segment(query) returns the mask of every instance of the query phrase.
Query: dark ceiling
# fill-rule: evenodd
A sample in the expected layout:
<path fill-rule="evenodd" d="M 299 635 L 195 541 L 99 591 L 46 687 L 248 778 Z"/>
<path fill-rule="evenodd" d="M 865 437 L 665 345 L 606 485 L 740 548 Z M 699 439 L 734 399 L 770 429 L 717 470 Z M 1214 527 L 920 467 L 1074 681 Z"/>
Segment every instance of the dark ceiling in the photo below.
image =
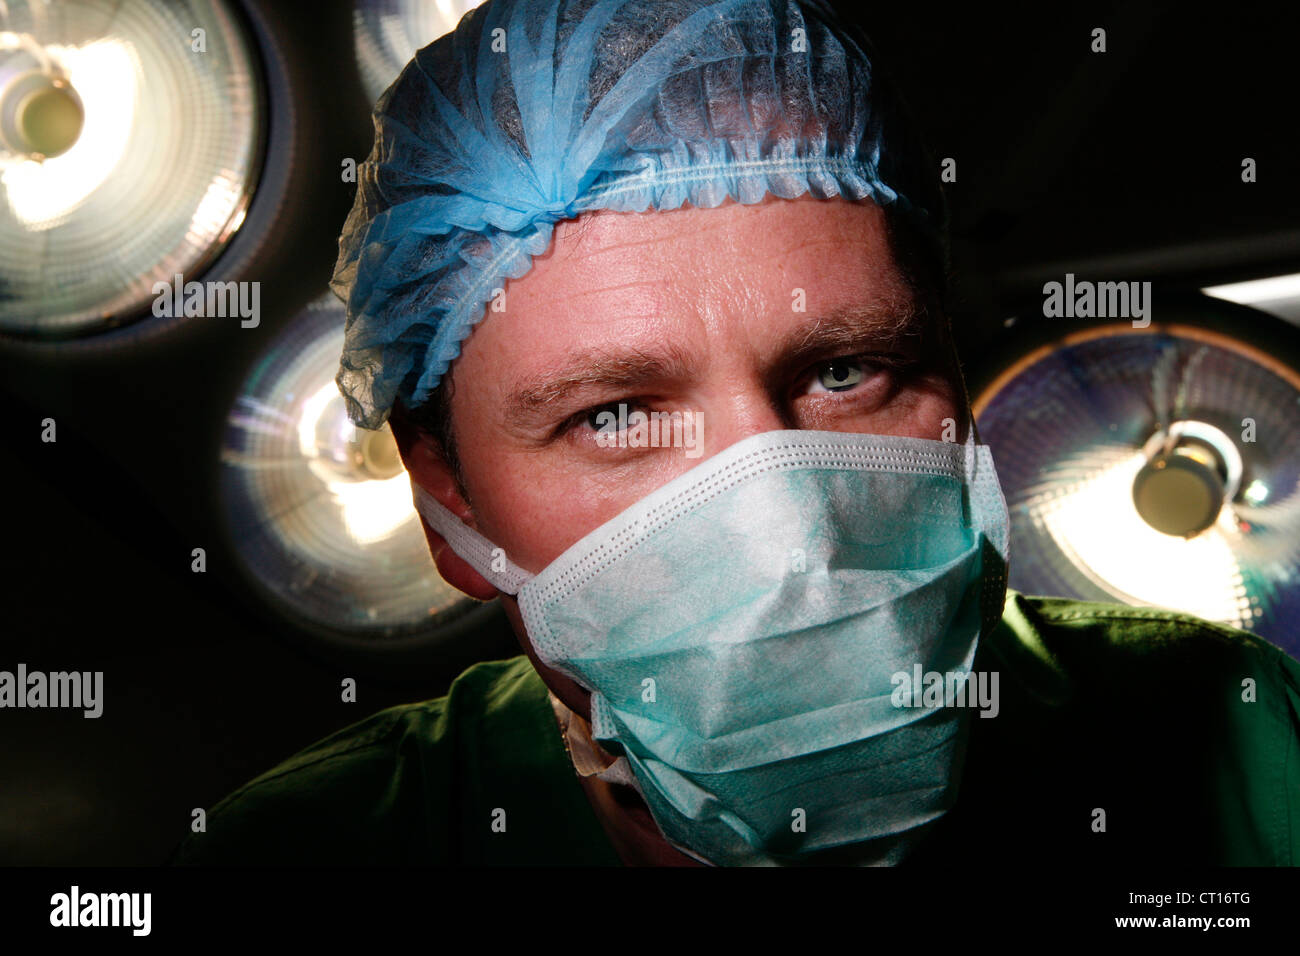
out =
<path fill-rule="evenodd" d="M 1156 280 L 1189 287 L 1300 270 L 1300 161 L 1297 157 L 1295 34 L 1281 7 L 1216 6 L 1211 17 L 1195 4 L 1103 3 L 1079 7 L 1040 3 L 885 6 L 857 14 L 910 102 L 936 156 L 957 159 L 957 181 L 947 187 L 953 216 L 954 266 L 973 297 L 999 300 L 1002 306 L 1068 270 Z M 1244 157 L 1256 159 L 1258 182 L 1242 183 Z M 1093 28 L 1106 29 L 1106 53 L 1091 52 Z"/>

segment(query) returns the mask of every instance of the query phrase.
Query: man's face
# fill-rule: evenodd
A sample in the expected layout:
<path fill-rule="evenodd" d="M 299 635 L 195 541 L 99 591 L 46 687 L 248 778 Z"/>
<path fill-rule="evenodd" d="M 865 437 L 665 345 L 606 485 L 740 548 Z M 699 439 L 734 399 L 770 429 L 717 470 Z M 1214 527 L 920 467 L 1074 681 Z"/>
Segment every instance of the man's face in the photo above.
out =
<path fill-rule="evenodd" d="M 889 249 L 884 214 L 874 203 L 808 199 L 638 214 L 600 213 L 558 226 L 552 247 L 525 276 L 506 285 L 504 311 L 488 311 L 453 364 L 451 417 L 472 524 L 525 570 L 537 573 L 583 536 L 678 475 L 746 437 L 776 429 L 808 429 L 942 439 L 947 418 L 957 421 L 957 440 L 964 438 L 964 400 L 939 317 L 910 290 Z M 609 447 L 598 440 L 599 412 L 622 404 L 647 412 L 689 412 L 701 423 L 702 449 Z M 585 713 L 586 696 L 554 672 L 538 669 L 568 706 Z M 436 495 L 448 482 L 429 480 L 412 466 L 412 474 Z M 516 606 L 506 605 L 522 635 Z"/>

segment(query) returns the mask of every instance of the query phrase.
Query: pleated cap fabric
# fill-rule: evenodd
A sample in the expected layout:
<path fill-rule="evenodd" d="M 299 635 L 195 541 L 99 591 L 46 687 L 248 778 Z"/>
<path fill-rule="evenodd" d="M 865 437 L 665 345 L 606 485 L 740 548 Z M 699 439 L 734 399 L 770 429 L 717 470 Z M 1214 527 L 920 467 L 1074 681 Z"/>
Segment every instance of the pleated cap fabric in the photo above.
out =
<path fill-rule="evenodd" d="M 874 74 L 865 39 L 842 24 L 828 7 L 814 0 L 492 0 L 467 14 L 455 31 L 420 50 L 374 107 L 374 149 L 358 170 L 357 197 L 342 233 L 332 289 L 347 305 L 345 343 L 337 381 L 354 424 L 380 428 L 396 400 L 417 408 L 433 392 L 496 291 L 528 271 L 534 257 L 549 248 L 555 223 L 595 209 L 638 212 L 762 201 L 766 196 L 864 199 L 901 208 L 941 257 L 945 215 L 937 174 L 884 80 Z"/>

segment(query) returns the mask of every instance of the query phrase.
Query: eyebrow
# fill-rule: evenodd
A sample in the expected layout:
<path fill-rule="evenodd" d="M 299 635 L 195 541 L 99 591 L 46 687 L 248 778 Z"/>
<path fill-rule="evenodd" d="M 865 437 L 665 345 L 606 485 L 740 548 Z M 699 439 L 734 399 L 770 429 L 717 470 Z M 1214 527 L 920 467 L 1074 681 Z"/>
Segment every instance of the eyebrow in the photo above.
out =
<path fill-rule="evenodd" d="M 512 391 L 504 404 L 507 423 L 520 427 L 532 425 L 541 417 L 548 415 L 554 406 L 580 391 L 594 389 L 634 390 L 653 382 L 680 381 L 689 378 L 694 365 L 689 355 L 678 346 L 670 344 L 657 354 L 633 348 L 615 354 L 606 349 L 593 349 L 577 353 L 560 368 L 546 372 L 543 380 L 523 384 Z"/>
<path fill-rule="evenodd" d="M 905 339 L 924 339 L 932 322 L 932 312 L 912 298 L 900 297 L 836 310 L 819 317 L 807 326 L 795 330 L 781 348 L 782 362 L 786 364 L 800 364 L 815 359 L 857 354 L 874 349 L 898 348 Z"/>
<path fill-rule="evenodd" d="M 653 353 L 632 347 L 615 353 L 604 347 L 577 352 L 561 366 L 513 388 L 505 402 L 506 424 L 520 428 L 533 427 L 552 416 L 556 405 L 585 390 L 603 389 L 631 393 L 648 386 L 689 380 L 697 361 L 678 345 L 670 343 Z M 931 313 L 908 296 L 834 310 L 814 319 L 811 323 L 793 328 L 778 348 L 781 366 L 797 365 L 823 358 L 863 353 L 873 348 L 895 347 L 904 337 L 921 336 Z"/>

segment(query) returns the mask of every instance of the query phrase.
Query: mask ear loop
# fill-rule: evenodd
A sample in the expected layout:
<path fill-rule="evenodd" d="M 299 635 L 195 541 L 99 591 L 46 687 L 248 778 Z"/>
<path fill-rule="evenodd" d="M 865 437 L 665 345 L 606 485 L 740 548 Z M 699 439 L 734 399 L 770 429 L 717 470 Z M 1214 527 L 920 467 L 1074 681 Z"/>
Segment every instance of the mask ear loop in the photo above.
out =
<path fill-rule="evenodd" d="M 520 568 L 506 557 L 504 551 L 466 524 L 412 479 L 413 500 L 417 510 L 434 530 L 442 536 L 452 550 L 488 581 L 504 593 L 516 595 L 525 583 L 535 576 Z M 610 765 L 594 775 L 599 779 L 610 783 L 631 786 L 639 791 L 640 787 L 625 756 L 618 756 Z M 593 708 L 596 695 L 579 680 L 579 685 L 593 693 Z"/>
<path fill-rule="evenodd" d="M 417 510 L 434 530 L 442 536 L 452 550 L 498 590 L 514 596 L 533 575 L 520 568 L 508 559 L 503 550 L 471 528 L 412 479 L 413 500 Z"/>
<path fill-rule="evenodd" d="M 985 573 L 984 587 L 980 597 L 982 622 L 981 635 L 985 636 L 1000 623 L 1004 612 L 1008 575 L 1009 528 L 1004 528 L 998 541 L 983 538 L 981 562 L 986 566 L 995 563 L 1000 566 L 996 573 Z M 968 432 L 964 450 L 966 480 L 969 494 L 975 495 L 977 486 L 983 477 L 980 469 L 987 463 L 999 502 L 1005 511 L 1005 502 L 992 465 L 991 449 L 986 445 L 977 443 L 975 418 L 972 410 L 969 419 Z M 988 503 L 980 504 L 972 497 L 972 507 L 988 507 Z M 984 455 L 979 454 L 984 448 Z"/>
<path fill-rule="evenodd" d="M 964 444 L 964 472 L 968 481 L 973 481 L 975 477 L 975 472 L 978 465 L 978 446 L 975 420 L 973 414 L 968 418 L 967 427 L 967 435 Z"/>

